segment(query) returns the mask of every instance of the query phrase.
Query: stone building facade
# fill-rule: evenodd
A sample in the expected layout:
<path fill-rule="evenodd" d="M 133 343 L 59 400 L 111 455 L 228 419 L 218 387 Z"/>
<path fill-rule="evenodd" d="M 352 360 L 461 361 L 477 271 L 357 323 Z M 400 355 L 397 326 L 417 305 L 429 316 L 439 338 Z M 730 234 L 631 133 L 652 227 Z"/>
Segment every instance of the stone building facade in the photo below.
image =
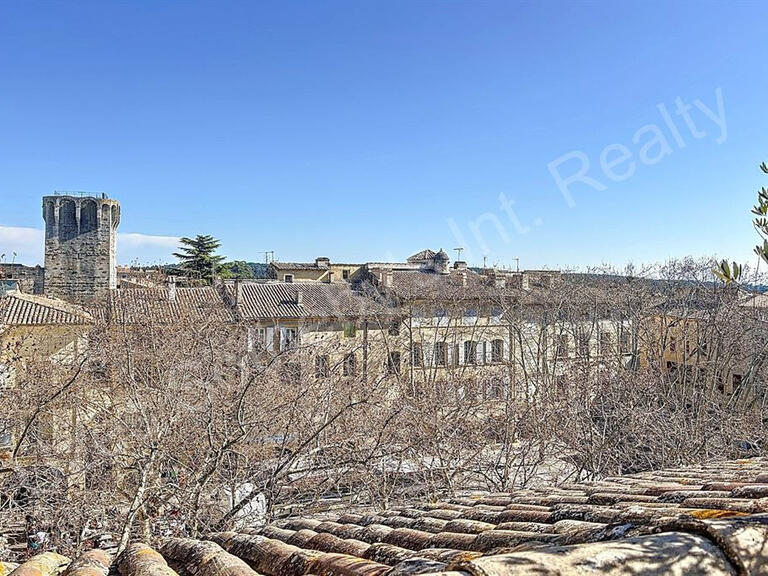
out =
<path fill-rule="evenodd" d="M 43 197 L 43 217 L 45 221 L 45 291 L 47 296 L 76 301 L 86 301 L 106 294 L 117 287 L 116 260 L 117 229 L 120 222 L 120 202 L 106 197 L 55 195 Z"/>

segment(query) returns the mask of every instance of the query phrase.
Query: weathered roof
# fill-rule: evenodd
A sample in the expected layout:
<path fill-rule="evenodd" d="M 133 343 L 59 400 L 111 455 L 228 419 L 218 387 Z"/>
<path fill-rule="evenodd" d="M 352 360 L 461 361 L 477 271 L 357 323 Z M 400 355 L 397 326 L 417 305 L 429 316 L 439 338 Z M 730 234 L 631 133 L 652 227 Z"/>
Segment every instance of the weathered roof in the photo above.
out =
<path fill-rule="evenodd" d="M 0 325 L 36 326 L 59 325 L 81 325 L 93 322 L 93 317 L 84 309 L 61 300 L 26 294 L 19 292 L 13 292 L 0 297 Z"/>
<path fill-rule="evenodd" d="M 768 559 L 768 502 L 768 461 L 762 457 L 606 478 L 601 480 L 499 493 L 473 493 L 436 502 L 424 501 L 375 513 L 349 512 L 315 518 L 288 518 L 267 526 L 212 534 L 201 540 L 163 538 L 154 551 L 145 544 L 132 544 L 115 563 L 120 576 L 178 575 L 183 576 L 304 576 L 315 573 L 330 576 L 401 576 L 424 574 L 448 576 L 567 575 L 612 574 L 728 576 L 766 574 Z M 27 568 L 51 565 L 40 573 L 53 576 L 60 562 L 42 562 L 41 555 L 32 559 Z M 18 576 L 32 572 L 22 569 Z"/>
<path fill-rule="evenodd" d="M 386 312 L 384 308 L 371 299 L 364 296 L 354 290 L 347 283 L 294 283 L 272 282 L 241 282 L 239 288 L 239 294 L 235 297 L 236 284 L 227 283 L 226 289 L 231 301 L 236 302 L 237 311 L 241 318 L 254 320 L 263 319 L 291 319 L 347 317 L 362 317 Z"/>
<path fill-rule="evenodd" d="M 430 249 L 425 249 L 407 258 L 407 262 L 412 263 L 419 262 L 427 260 L 431 260 L 435 257 L 436 253 Z"/>
<path fill-rule="evenodd" d="M 420 567 L 419 573 L 458 573 L 467 575 L 544 574 L 709 574 L 759 573 L 752 570 L 768 565 L 768 516 L 760 515 L 768 506 L 763 499 L 768 493 L 768 462 L 764 459 L 751 459 L 607 478 L 603 480 L 513 492 L 461 496 L 438 502 L 424 502 L 371 514 L 347 513 L 321 519 L 290 519 L 243 534 L 214 534 L 210 538 L 263 574 L 299 576 L 302 572 L 283 571 L 299 556 L 321 570 L 330 565 L 347 567 L 346 575 L 404 575 L 406 567 Z M 735 563 L 744 570 L 734 570 Z"/>
<path fill-rule="evenodd" d="M 133 324 L 162 323 L 173 323 L 184 319 L 198 321 L 213 319 L 223 321 L 233 320 L 232 310 L 227 306 L 215 288 L 211 287 L 203 287 L 175 288 L 165 287 L 163 288 L 130 288 L 111 291 L 106 312 L 111 322 Z"/>
<path fill-rule="evenodd" d="M 276 261 L 269 264 L 276 269 L 283 270 L 326 270 L 327 268 L 322 268 L 318 266 L 316 262 L 307 263 L 293 262 L 280 262 Z"/>

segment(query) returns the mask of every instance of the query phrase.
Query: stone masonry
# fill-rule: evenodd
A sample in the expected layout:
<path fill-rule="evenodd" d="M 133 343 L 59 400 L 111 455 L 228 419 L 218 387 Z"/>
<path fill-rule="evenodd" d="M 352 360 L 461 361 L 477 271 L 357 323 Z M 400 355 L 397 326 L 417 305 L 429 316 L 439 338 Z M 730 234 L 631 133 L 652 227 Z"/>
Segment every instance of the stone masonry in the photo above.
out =
<path fill-rule="evenodd" d="M 43 197 L 43 217 L 45 221 L 45 291 L 47 296 L 76 301 L 87 301 L 104 295 L 117 286 L 116 262 L 116 239 L 120 218 L 120 202 L 105 197 L 55 195 Z"/>

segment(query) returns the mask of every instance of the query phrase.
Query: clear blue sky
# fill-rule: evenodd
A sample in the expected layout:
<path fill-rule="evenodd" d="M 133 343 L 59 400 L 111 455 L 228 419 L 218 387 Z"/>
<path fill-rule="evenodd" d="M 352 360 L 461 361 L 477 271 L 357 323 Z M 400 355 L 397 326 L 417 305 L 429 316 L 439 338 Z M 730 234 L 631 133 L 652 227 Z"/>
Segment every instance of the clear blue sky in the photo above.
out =
<path fill-rule="evenodd" d="M 104 191 L 123 202 L 122 237 L 120 260 L 157 261 L 169 253 L 172 240 L 151 238 L 209 233 L 221 238 L 228 258 L 258 260 L 270 249 L 282 260 L 309 260 L 320 254 L 344 261 L 399 259 L 425 247 L 451 249 L 463 243 L 476 265 L 487 251 L 489 262 L 554 267 L 645 262 L 692 254 L 746 257 L 755 240 L 748 216 L 758 186 L 768 183 L 756 166 L 768 157 L 768 62 L 765 36 L 768 2 L 367 2 L 0 2 L 0 245 L 0 252 L 18 249 L 24 261 L 36 260 L 37 234 L 25 228 L 41 228 L 40 197 L 54 190 Z M 573 151 L 579 154 L 555 169 L 564 178 L 577 173 L 584 158 L 602 190 L 577 181 L 569 187 L 574 205 L 568 205 L 549 166 Z M 603 171 L 599 161 L 605 147 L 608 164 L 628 151 L 633 157 Z M 523 228 L 517 228 L 498 200 L 503 192 Z M 692 130 L 675 110 L 678 96 L 688 106 Z M 640 150 L 659 131 L 667 146 Z M 657 106 L 664 105 L 678 132 L 677 139 Z M 718 93 L 725 117 L 718 116 Z"/>

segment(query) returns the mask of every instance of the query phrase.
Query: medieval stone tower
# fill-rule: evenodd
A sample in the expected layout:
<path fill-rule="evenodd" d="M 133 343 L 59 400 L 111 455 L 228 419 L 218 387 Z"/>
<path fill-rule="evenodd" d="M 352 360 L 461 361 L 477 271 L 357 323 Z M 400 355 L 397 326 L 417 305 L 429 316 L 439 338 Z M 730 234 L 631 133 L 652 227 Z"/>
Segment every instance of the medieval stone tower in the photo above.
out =
<path fill-rule="evenodd" d="M 45 221 L 45 292 L 48 296 L 77 301 L 86 301 L 103 295 L 116 287 L 116 243 L 117 229 L 120 222 L 120 206 L 118 201 L 109 199 L 104 195 L 99 197 L 64 195 L 56 195 L 43 197 L 43 217 Z"/>

